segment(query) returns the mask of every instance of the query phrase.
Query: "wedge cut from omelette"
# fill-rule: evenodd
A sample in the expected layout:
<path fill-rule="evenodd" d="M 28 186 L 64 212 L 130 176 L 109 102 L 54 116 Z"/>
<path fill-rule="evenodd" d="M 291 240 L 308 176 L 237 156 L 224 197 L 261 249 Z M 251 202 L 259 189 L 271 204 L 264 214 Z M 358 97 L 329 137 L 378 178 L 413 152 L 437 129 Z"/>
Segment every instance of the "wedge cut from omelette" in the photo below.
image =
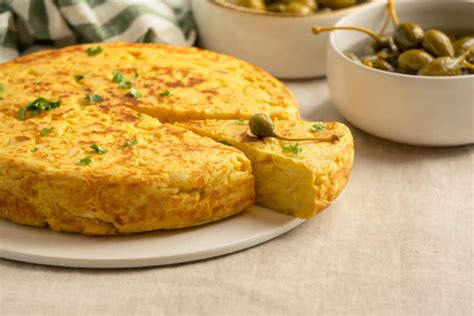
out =
<path fill-rule="evenodd" d="M 323 123 L 296 121 L 278 121 L 274 123 L 280 136 L 295 138 L 313 137 L 317 136 L 330 138 L 334 134 L 339 139 L 332 142 L 302 141 L 284 141 L 273 138 L 260 139 L 251 135 L 247 121 L 235 120 L 206 120 L 204 121 L 191 121 L 179 124 L 199 135 L 209 137 L 221 143 L 233 146 L 243 152 L 251 160 L 256 188 L 256 204 L 280 212 L 290 214 L 303 219 L 311 218 L 327 207 L 340 193 L 347 183 L 353 162 L 354 152 L 353 138 L 350 131 L 343 123 Z"/>

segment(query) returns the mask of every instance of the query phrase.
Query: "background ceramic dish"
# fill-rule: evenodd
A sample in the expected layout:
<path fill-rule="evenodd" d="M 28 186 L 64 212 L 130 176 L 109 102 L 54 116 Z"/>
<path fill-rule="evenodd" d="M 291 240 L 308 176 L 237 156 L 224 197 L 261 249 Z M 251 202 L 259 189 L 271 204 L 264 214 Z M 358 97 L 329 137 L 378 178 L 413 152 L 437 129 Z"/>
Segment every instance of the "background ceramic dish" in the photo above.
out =
<path fill-rule="evenodd" d="M 365 3 L 348 8 L 325 13 L 316 13 L 306 16 L 299 16 L 284 14 L 259 12 L 240 7 L 229 2 L 232 0 L 192 0 L 193 11 L 198 26 L 199 36 L 199 45 L 204 48 L 231 55 L 259 66 L 279 78 L 292 79 L 317 77 L 326 75 L 326 49 L 329 35 L 314 36 L 311 31 L 312 25 L 330 26 L 334 25 L 336 21 L 348 13 L 368 5 Z"/>
<path fill-rule="evenodd" d="M 367 37 L 356 32 L 338 31 L 331 34 L 328 52 L 328 83 L 333 103 L 341 114 L 354 125 L 365 131 L 380 137 L 399 142 L 418 145 L 439 146 L 461 145 L 474 143 L 474 75 L 453 77 L 421 77 L 390 73 L 366 67 L 358 64 L 346 57 L 343 53 Z M 418 2 L 396 2 L 400 21 L 415 21 L 425 28 L 436 28 L 448 31 L 467 31 L 474 32 L 474 2 L 447 1 L 426 3 Z M 340 26 L 355 25 L 377 30 L 381 29 L 386 17 L 386 3 L 374 3 L 341 19 L 336 25 Z"/>

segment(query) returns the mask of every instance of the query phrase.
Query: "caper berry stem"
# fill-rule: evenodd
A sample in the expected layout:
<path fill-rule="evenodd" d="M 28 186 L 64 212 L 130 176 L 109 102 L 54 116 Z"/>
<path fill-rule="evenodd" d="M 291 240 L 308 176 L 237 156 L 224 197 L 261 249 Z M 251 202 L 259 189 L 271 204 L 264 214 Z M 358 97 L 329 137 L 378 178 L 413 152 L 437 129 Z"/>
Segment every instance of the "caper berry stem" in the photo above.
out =
<path fill-rule="evenodd" d="M 336 30 L 342 30 L 357 31 L 365 33 L 374 39 L 377 43 L 381 44 L 383 42 L 381 37 L 370 30 L 362 27 L 348 26 L 337 26 L 329 27 L 313 26 L 312 29 L 313 33 L 317 35 L 323 32 L 328 32 Z"/>
<path fill-rule="evenodd" d="M 391 18 L 395 26 L 398 27 L 399 23 L 399 21 L 396 10 L 394 3 L 394 0 L 388 0 L 387 7 L 388 5 L 388 10 Z"/>
<path fill-rule="evenodd" d="M 465 59 L 463 59 L 463 63 L 464 67 L 472 71 L 474 71 L 474 64 L 473 64 L 469 62 Z"/>
<path fill-rule="evenodd" d="M 287 141 L 308 141 L 327 142 L 331 142 L 338 141 L 340 138 L 340 136 L 334 134 L 326 137 L 322 137 L 302 138 L 290 138 L 284 137 L 277 135 L 273 137 L 275 138 Z"/>

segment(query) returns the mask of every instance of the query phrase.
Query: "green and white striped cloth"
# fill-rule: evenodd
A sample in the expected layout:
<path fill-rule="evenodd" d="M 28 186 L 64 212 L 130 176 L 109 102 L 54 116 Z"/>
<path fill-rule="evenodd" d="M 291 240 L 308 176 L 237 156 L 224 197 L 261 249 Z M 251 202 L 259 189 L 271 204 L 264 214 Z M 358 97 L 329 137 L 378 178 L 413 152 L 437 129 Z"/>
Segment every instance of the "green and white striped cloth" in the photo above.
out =
<path fill-rule="evenodd" d="M 22 53 L 26 53 L 46 47 L 61 47 L 76 43 L 124 41 L 131 42 L 157 42 L 178 45 L 193 45 L 196 35 L 188 0 L 0 0 L 0 63 L 13 59 Z"/>

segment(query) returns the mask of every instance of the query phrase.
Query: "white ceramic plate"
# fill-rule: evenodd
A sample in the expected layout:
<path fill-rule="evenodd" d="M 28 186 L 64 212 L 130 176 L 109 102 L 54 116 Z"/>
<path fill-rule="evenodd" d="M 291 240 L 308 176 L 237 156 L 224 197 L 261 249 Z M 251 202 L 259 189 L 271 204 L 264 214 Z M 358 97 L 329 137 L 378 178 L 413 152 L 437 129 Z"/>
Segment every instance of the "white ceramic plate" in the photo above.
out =
<path fill-rule="evenodd" d="M 160 231 L 127 236 L 105 237 L 90 237 L 74 234 L 57 233 L 44 229 L 20 225 L 0 220 L 0 257 L 8 259 L 40 264 L 73 267 L 102 268 L 116 268 L 153 266 L 193 261 L 223 255 L 250 247 L 272 239 L 294 228 L 305 221 L 259 207 L 253 206 L 246 211 L 230 218 L 200 227 L 170 231 Z"/>

